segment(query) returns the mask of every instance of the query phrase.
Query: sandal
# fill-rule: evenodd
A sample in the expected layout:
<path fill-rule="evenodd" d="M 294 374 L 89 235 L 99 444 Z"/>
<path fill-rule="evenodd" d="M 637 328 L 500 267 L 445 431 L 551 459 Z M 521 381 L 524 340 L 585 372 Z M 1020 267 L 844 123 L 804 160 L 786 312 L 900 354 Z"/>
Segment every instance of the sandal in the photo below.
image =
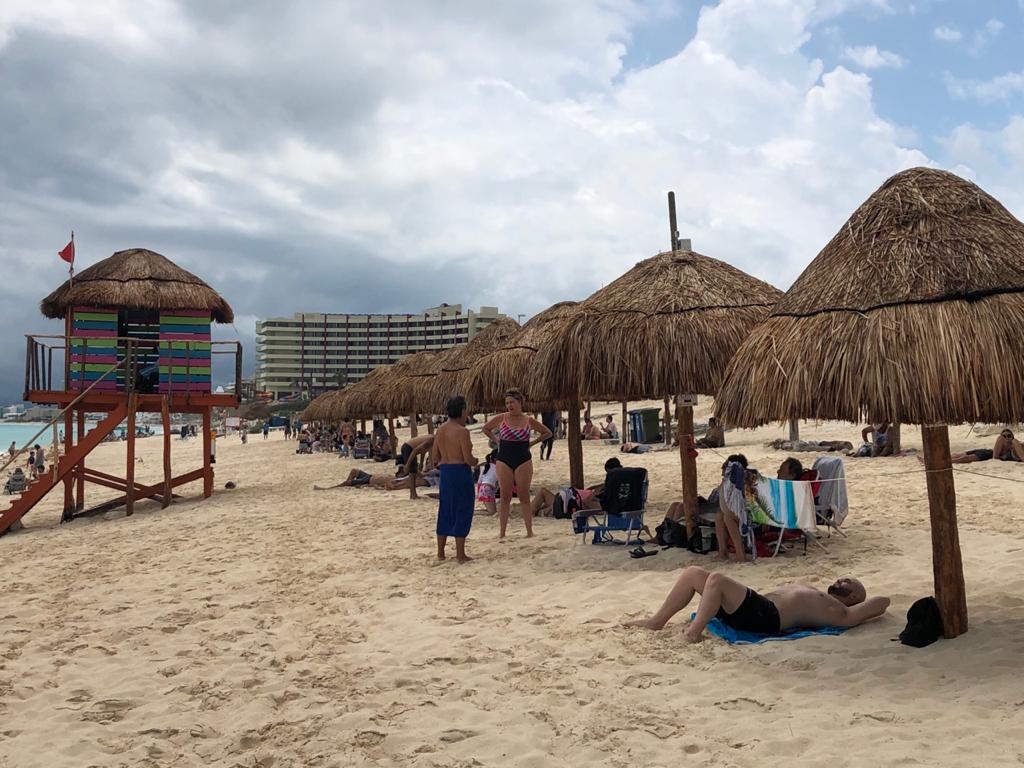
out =
<path fill-rule="evenodd" d="M 633 549 L 630 553 L 630 557 L 636 559 L 657 555 L 658 551 L 656 550 L 652 551 L 648 551 L 644 549 L 642 545 L 640 545 Z"/>

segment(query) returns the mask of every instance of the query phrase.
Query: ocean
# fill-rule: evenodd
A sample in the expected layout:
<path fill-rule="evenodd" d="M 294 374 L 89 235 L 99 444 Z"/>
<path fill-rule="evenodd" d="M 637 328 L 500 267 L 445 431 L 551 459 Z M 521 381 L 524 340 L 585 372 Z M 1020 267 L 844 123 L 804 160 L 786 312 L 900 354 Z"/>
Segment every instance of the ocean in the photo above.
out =
<path fill-rule="evenodd" d="M 28 422 L 22 423 L 0 422 L 0 454 L 4 454 L 13 439 L 20 449 L 42 428 L 47 425 L 43 422 L 36 423 Z M 41 445 L 46 445 L 52 442 L 53 438 L 52 428 L 48 428 L 42 435 L 34 440 Z M 162 434 L 161 424 L 149 424 L 155 435 Z M 63 425 L 58 425 L 58 432 L 63 433 Z M 86 432 L 91 428 L 91 424 L 86 422 Z"/>

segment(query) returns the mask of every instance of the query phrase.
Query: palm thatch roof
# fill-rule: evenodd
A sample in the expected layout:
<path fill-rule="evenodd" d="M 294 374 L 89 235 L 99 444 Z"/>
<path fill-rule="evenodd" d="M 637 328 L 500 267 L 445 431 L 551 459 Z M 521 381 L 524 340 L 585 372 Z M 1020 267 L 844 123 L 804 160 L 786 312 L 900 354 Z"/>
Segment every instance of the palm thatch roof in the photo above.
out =
<path fill-rule="evenodd" d="M 420 398 L 420 411 L 431 413 L 443 413 L 448 399 L 457 394 L 466 395 L 467 374 L 477 361 L 502 347 L 521 330 L 519 324 L 510 318 L 502 317 L 492 322 L 477 334 L 467 343 L 449 349 L 440 357 L 440 371 L 433 375 L 423 376 L 417 387 Z"/>
<path fill-rule="evenodd" d="M 394 414 L 412 414 L 421 410 L 421 393 L 424 377 L 433 376 L 439 373 L 444 352 L 420 351 L 403 357 L 392 366 L 390 376 L 377 388 L 376 395 L 379 406 L 378 410 Z"/>
<path fill-rule="evenodd" d="M 857 421 L 882 419 L 930 425 L 969 422 L 1018 422 L 1024 419 L 1024 299 L 1024 225 L 984 190 L 952 173 L 916 167 L 893 176 L 869 197 L 803 272 L 765 322 L 745 340 L 730 365 L 717 404 L 719 414 L 729 425 L 752 426 L 762 420 L 805 418 Z"/>
<path fill-rule="evenodd" d="M 526 384 L 547 400 L 589 399 L 632 400 L 680 394 L 714 394 L 720 385 L 727 363 L 744 337 L 764 318 L 782 295 L 778 289 L 721 261 L 690 251 L 664 252 L 642 262 L 579 304 L 570 317 L 558 325 L 553 339 L 539 350 L 531 383 Z"/>
<path fill-rule="evenodd" d="M 388 381 L 393 365 L 382 365 L 372 370 L 360 381 L 334 393 L 333 397 L 326 402 L 324 421 L 339 421 L 346 419 L 368 418 L 387 411 L 381 405 L 378 389 Z"/>
<path fill-rule="evenodd" d="M 43 300 L 40 307 L 44 316 L 51 318 L 63 318 L 69 307 L 79 306 L 111 308 L 162 310 L 207 310 L 217 323 L 232 323 L 234 318 L 233 310 L 224 298 L 198 277 L 179 267 L 162 255 L 149 250 L 136 248 L 117 252 L 108 258 L 89 267 L 66 282 Z"/>
<path fill-rule="evenodd" d="M 299 417 L 303 421 L 309 422 L 314 421 L 331 421 L 329 409 L 331 401 L 338 396 L 341 390 L 331 390 L 318 396 L 311 401 L 301 413 Z"/>
<path fill-rule="evenodd" d="M 537 400 L 527 385 L 531 367 L 539 349 L 551 340 L 558 324 L 564 321 L 572 314 L 577 304 L 571 300 L 558 303 L 534 316 L 520 330 L 491 352 L 478 356 L 467 371 L 460 377 L 459 387 L 474 409 L 499 408 L 504 404 L 504 392 L 512 386 L 526 390 L 529 407 L 541 410 L 560 409 L 566 404 Z"/>

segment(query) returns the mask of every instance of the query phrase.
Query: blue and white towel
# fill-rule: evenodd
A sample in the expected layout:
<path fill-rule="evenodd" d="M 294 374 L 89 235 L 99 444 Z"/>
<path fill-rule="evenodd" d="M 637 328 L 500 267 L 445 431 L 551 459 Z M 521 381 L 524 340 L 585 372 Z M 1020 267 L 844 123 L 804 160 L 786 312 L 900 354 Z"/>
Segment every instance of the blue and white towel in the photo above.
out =
<path fill-rule="evenodd" d="M 706 626 L 709 633 L 731 644 L 760 644 L 768 641 L 793 640 L 816 635 L 838 635 L 843 633 L 849 628 L 845 627 L 827 627 L 807 629 L 796 628 L 777 634 L 768 635 L 737 630 L 715 618 Z"/>
<path fill-rule="evenodd" d="M 757 494 L 766 511 L 779 526 L 788 529 L 798 529 L 811 532 L 816 528 L 815 505 L 811 483 L 807 481 L 792 481 L 761 477 L 757 481 Z"/>
<path fill-rule="evenodd" d="M 744 490 L 746 468 L 738 462 L 733 461 L 728 463 L 725 469 L 719 491 L 719 503 L 721 511 L 731 511 L 739 521 L 741 527 L 747 524 L 746 500 Z"/>

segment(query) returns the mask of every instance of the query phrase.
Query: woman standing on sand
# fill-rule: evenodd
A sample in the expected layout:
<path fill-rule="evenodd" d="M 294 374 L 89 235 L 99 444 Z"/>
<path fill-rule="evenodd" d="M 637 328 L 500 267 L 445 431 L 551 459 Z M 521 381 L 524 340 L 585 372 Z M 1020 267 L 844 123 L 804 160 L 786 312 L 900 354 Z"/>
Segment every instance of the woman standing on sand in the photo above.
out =
<path fill-rule="evenodd" d="M 484 425 L 482 432 L 491 442 L 498 441 L 497 458 L 496 464 L 500 494 L 498 509 L 499 515 L 499 541 L 505 539 L 512 497 L 514 488 L 518 498 L 528 538 L 533 536 L 533 517 L 530 504 L 530 494 L 533 471 L 531 447 L 552 436 L 551 429 L 524 413 L 524 394 L 517 389 L 509 389 L 505 394 L 506 412 L 495 416 Z M 531 441 L 532 432 L 538 433 L 538 437 Z"/>

